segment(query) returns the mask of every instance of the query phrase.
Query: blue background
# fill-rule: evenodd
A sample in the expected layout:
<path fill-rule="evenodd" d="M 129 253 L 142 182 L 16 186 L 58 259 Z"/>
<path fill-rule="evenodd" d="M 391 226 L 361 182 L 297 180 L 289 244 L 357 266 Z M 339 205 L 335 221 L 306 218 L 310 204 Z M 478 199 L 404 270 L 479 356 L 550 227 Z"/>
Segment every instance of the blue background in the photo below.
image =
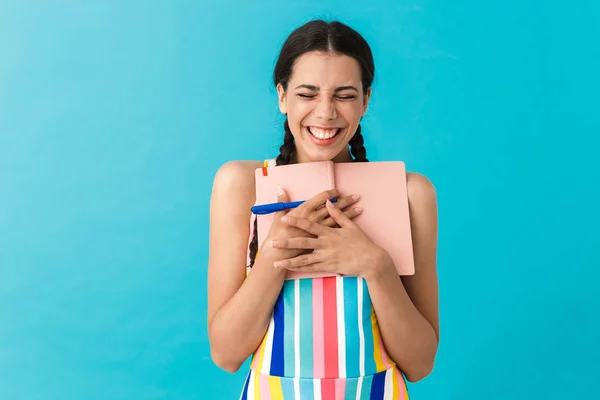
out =
<path fill-rule="evenodd" d="M 377 70 L 371 107 L 362 124 L 370 160 L 403 159 L 410 170 L 426 174 L 437 187 L 439 206 L 439 260 L 441 340 L 435 371 L 426 379 L 410 386 L 412 399 L 586 399 L 596 396 L 600 301 L 596 293 L 600 258 L 593 248 L 599 244 L 598 176 L 600 61 L 600 6 L 597 2 L 509 0 L 480 2 L 414 1 L 319 1 L 283 2 L 106 1 L 101 2 L 0 0 L 0 395 L 7 399 L 237 399 L 246 370 L 230 375 L 211 364 L 206 328 L 206 283 L 209 201 L 212 179 L 218 167 L 229 159 L 262 159 L 275 156 L 284 132 L 270 75 L 280 46 L 292 29 L 314 17 L 341 19 L 362 33 L 372 46 Z"/>

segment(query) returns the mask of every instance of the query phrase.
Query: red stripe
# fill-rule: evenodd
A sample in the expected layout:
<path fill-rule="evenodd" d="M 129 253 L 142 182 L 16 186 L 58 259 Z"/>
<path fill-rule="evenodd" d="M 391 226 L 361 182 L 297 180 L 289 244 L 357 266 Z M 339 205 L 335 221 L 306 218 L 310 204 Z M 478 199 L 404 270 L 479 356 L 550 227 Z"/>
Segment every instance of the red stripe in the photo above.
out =
<path fill-rule="evenodd" d="M 267 168 L 263 167 L 262 168 L 263 176 L 268 176 Z"/>
<path fill-rule="evenodd" d="M 337 324 L 336 277 L 325 277 L 323 280 L 323 307 L 324 329 L 325 378 L 335 378 L 339 377 L 338 364 L 338 339 Z"/>
<path fill-rule="evenodd" d="M 321 381 L 321 399 L 324 400 L 333 400 L 337 399 L 336 394 L 336 380 L 332 379 L 324 379 L 322 380 Z"/>

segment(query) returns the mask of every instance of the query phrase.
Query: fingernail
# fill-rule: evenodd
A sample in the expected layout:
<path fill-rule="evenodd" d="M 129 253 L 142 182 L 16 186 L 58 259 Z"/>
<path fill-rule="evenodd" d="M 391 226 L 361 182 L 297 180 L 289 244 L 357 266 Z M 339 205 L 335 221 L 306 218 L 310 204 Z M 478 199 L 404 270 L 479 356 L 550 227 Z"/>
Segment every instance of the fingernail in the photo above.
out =
<path fill-rule="evenodd" d="M 284 195 L 285 193 L 282 187 L 280 186 L 278 186 L 277 190 L 277 194 L 280 196 Z"/>
<path fill-rule="evenodd" d="M 332 207 L 333 205 L 333 203 L 328 199 L 327 198 L 326 204 L 328 207 Z"/>
<path fill-rule="evenodd" d="M 353 209 L 357 212 L 362 212 L 363 208 L 364 207 L 359 206 L 357 207 L 356 207 Z"/>
<path fill-rule="evenodd" d="M 283 262 L 279 261 L 275 261 L 277 262 L 274 262 L 274 267 L 277 268 L 281 268 L 283 266 Z"/>
<path fill-rule="evenodd" d="M 288 218 L 290 217 L 284 216 L 280 219 L 284 222 L 289 222 L 290 219 Z"/>
<path fill-rule="evenodd" d="M 274 247 L 279 247 L 280 243 L 279 241 L 275 240 L 274 240 L 271 243 L 273 248 Z"/>
<path fill-rule="evenodd" d="M 361 196 L 357 194 L 353 194 L 355 195 L 352 195 L 352 199 L 354 200 L 358 200 L 360 197 Z"/>

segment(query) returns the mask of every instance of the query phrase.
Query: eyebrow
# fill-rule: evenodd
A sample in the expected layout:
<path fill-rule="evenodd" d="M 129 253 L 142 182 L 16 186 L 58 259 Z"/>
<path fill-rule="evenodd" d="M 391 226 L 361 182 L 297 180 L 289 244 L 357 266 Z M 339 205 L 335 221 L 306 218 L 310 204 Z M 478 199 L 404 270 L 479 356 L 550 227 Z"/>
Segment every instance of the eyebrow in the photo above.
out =
<path fill-rule="evenodd" d="M 357 92 L 359 91 L 356 87 L 349 85 L 351 86 L 344 86 L 338 87 L 333 91 L 336 93 L 345 90 L 353 90 Z M 303 84 L 298 86 L 294 89 L 305 88 L 313 91 L 317 91 L 321 89 L 320 88 L 316 86 L 312 85 Z"/>

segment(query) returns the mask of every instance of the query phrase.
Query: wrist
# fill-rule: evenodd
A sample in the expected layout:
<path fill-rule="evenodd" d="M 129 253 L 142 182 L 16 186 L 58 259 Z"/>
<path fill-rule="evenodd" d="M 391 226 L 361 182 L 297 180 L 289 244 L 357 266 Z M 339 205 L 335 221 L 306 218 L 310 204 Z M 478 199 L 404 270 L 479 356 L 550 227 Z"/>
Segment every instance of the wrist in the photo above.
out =
<path fill-rule="evenodd" d="M 258 251 L 255 262 L 255 266 L 261 266 L 258 268 L 271 270 L 280 272 L 280 269 L 274 267 L 274 262 L 280 258 L 280 255 L 277 254 L 278 250 L 274 248 L 270 245 L 270 240 L 265 240 L 265 242 Z"/>
<path fill-rule="evenodd" d="M 383 278 L 384 279 L 389 276 L 390 272 L 393 271 L 395 275 L 395 266 L 392 258 L 388 252 L 384 248 L 378 247 L 373 251 L 371 260 L 369 264 L 371 268 L 367 268 L 363 277 L 368 281 L 378 280 Z"/>

